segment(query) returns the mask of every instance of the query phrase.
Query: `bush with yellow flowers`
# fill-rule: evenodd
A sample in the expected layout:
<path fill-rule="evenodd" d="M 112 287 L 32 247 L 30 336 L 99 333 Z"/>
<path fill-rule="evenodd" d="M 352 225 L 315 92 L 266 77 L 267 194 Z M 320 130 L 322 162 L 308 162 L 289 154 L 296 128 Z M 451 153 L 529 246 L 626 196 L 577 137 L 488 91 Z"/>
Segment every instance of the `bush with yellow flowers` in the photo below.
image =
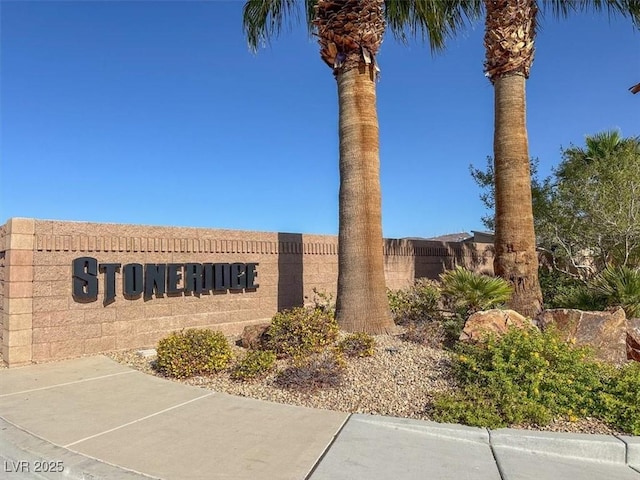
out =
<path fill-rule="evenodd" d="M 558 417 L 574 420 L 597 413 L 601 408 L 601 397 L 612 370 L 596 362 L 588 349 L 567 344 L 553 329 L 541 332 L 536 329 L 524 330 L 513 328 L 501 338 L 491 337 L 483 344 L 459 344 L 454 359 L 454 370 L 461 389 L 453 394 L 442 394 L 436 397 L 434 404 L 434 418 L 439 421 L 461 423 L 494 428 L 517 424 L 530 424 L 543 425 Z"/>

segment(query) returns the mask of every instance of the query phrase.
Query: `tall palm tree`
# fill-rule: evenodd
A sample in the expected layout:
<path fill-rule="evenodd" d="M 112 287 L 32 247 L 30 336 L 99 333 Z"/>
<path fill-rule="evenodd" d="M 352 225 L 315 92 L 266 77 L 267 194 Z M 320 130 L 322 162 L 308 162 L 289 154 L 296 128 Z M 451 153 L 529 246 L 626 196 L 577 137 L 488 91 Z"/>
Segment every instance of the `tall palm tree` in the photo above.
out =
<path fill-rule="evenodd" d="M 571 11 L 581 9 L 607 10 L 611 13 L 630 15 L 636 24 L 640 24 L 640 0 L 484 0 L 486 15 L 485 45 L 486 51 L 485 71 L 494 86 L 495 104 L 494 135 L 494 154 L 496 226 L 494 267 L 496 274 L 508 280 L 514 286 L 514 294 L 510 302 L 511 307 L 523 314 L 533 316 L 542 309 L 542 296 L 538 279 L 538 268 L 533 221 L 529 164 L 528 138 L 526 125 L 525 86 L 532 65 L 539 4 L 552 10 L 555 15 L 564 17 Z"/>
<path fill-rule="evenodd" d="M 383 37 L 386 15 L 393 31 L 403 38 L 405 29 L 414 34 L 421 32 L 436 50 L 444 45 L 444 39 L 463 23 L 461 11 L 455 7 L 473 1 L 389 0 L 305 0 L 306 19 L 311 31 L 318 36 L 321 58 L 332 70 L 337 82 L 339 110 L 339 166 L 340 178 L 339 201 L 339 266 L 336 309 L 337 321 L 343 330 L 376 333 L 391 332 L 394 328 L 388 305 L 384 273 L 379 154 L 379 133 L 376 104 L 376 82 L 379 70 L 376 59 Z M 244 6 L 243 21 L 249 44 L 254 50 L 279 31 L 283 22 L 302 3 L 295 0 L 248 0 Z"/>

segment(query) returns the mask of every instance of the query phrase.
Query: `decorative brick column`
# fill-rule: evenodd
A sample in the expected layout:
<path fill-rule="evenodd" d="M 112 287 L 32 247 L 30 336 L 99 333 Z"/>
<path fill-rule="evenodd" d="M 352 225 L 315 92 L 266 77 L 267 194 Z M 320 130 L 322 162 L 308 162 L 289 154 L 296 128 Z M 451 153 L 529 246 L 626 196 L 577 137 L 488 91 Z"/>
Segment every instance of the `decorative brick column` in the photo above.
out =
<path fill-rule="evenodd" d="M 34 258 L 33 254 L 35 234 L 35 219 L 17 218 L 12 218 L 7 221 L 4 239 L 5 245 L 2 322 L 3 333 L 2 338 L 2 351 L 4 362 L 10 366 L 14 366 L 31 363 L 32 358 L 32 318 Z"/>

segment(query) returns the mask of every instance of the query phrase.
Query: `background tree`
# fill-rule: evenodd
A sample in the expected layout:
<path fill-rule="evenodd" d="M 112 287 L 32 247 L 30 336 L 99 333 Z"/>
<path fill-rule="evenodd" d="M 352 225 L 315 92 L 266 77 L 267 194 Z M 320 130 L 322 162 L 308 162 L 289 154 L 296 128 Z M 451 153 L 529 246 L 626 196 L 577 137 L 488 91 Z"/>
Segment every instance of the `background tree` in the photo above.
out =
<path fill-rule="evenodd" d="M 640 137 L 622 138 L 619 133 L 609 131 L 586 137 L 584 147 L 571 146 L 562 150 L 561 161 L 553 170 L 553 174 L 542 181 L 537 178 L 537 160 L 531 160 L 533 209 L 538 249 L 547 253 L 556 269 L 583 280 L 599 272 L 607 265 L 640 267 Z M 473 178 L 482 189 L 481 199 L 488 209 L 493 209 L 494 196 L 493 183 L 494 175 L 493 166 L 489 158 L 486 170 L 470 167 Z M 485 215 L 482 222 L 490 229 L 493 224 L 493 215 Z"/>
<path fill-rule="evenodd" d="M 570 11 L 582 9 L 606 10 L 610 13 L 630 15 L 636 25 L 640 25 L 640 0 L 557 0 L 542 1 L 530 0 L 484 0 L 486 15 L 486 25 L 484 41 L 486 50 L 485 72 L 494 86 L 495 102 L 494 143 L 495 199 L 495 250 L 494 269 L 497 274 L 510 282 L 514 288 L 514 295 L 509 303 L 512 308 L 526 315 L 533 316 L 542 309 L 542 296 L 539 283 L 531 193 L 528 139 L 526 124 L 526 100 L 525 86 L 533 61 L 538 9 L 539 5 L 550 8 L 556 16 L 566 17 Z"/>
<path fill-rule="evenodd" d="M 392 29 L 403 39 L 406 30 L 413 34 L 422 33 L 424 38 L 428 38 L 433 48 L 442 48 L 446 37 L 462 24 L 464 17 L 459 6 L 476 5 L 471 1 L 447 1 L 319 0 L 305 0 L 304 5 L 308 27 L 318 37 L 321 58 L 333 71 L 338 86 L 340 159 L 339 222 L 339 269 L 336 302 L 336 319 L 343 330 L 376 333 L 390 332 L 394 327 L 388 304 L 384 274 L 379 155 L 379 135 L 376 104 L 376 82 L 379 71 L 376 60 L 385 28 L 385 14 L 389 17 Z M 296 8 L 303 4 L 294 0 L 248 0 L 245 5 L 243 15 L 244 26 L 249 44 L 254 50 L 279 32 L 284 21 L 296 14 Z"/>
<path fill-rule="evenodd" d="M 541 246 L 553 255 L 557 265 L 567 265 L 583 279 L 600 271 L 608 264 L 619 266 L 640 266 L 640 137 L 623 138 L 616 132 L 605 132 L 586 137 L 586 148 L 573 146 L 562 151 L 562 160 L 554 172 L 554 179 L 547 182 L 552 186 L 547 201 L 547 208 L 539 214 L 537 221 L 538 234 Z"/>
<path fill-rule="evenodd" d="M 469 167 L 471 175 L 474 180 L 483 190 L 480 195 L 481 200 L 489 212 L 481 217 L 482 224 L 490 231 L 495 231 L 495 201 L 494 162 L 492 157 L 488 155 L 485 170 L 475 168 L 472 163 Z M 534 224 L 537 232 L 536 220 L 549 206 L 547 201 L 550 190 L 550 177 L 542 181 L 538 177 L 539 158 L 530 158 L 530 164 L 531 186 L 532 204 L 534 217 Z"/>

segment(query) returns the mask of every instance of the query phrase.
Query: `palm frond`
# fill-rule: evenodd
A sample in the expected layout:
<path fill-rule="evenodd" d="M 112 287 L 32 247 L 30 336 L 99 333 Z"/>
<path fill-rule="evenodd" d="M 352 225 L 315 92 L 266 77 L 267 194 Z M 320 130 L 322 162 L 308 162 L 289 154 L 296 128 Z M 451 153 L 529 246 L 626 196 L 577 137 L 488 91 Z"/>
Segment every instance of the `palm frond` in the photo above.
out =
<path fill-rule="evenodd" d="M 618 15 L 631 18 L 636 28 L 640 28 L 640 0 L 539 0 L 543 11 L 550 10 L 556 18 L 566 18 L 570 13 L 575 12 L 595 11 L 596 12 L 606 11 L 610 17 Z"/>
<path fill-rule="evenodd" d="M 592 280 L 591 285 L 596 294 L 602 295 L 610 306 L 620 306 L 625 310 L 627 317 L 632 318 L 640 316 L 640 270 L 624 266 L 618 267 L 608 266 L 597 276 Z"/>
<path fill-rule="evenodd" d="M 480 16 L 483 10 L 483 0 L 385 0 L 385 15 L 390 29 L 396 38 L 405 43 L 408 35 L 415 38 L 419 37 L 423 42 L 428 40 L 431 50 L 435 52 L 444 49 L 446 39 L 452 37 L 460 30 Z"/>
<path fill-rule="evenodd" d="M 442 291 L 444 295 L 449 297 L 456 303 L 463 306 L 473 312 L 480 310 L 484 310 L 509 301 L 514 290 L 509 283 L 503 279 L 498 277 L 493 277 L 477 274 L 459 266 L 454 269 L 447 271 L 440 275 L 440 280 L 442 283 Z"/>
<path fill-rule="evenodd" d="M 304 14 L 307 27 L 310 33 L 313 29 L 314 6 L 317 0 L 277 0 L 247 0 L 243 8 L 243 26 L 250 49 L 255 53 L 260 46 L 267 45 L 271 38 L 278 37 L 285 23 L 290 28 L 293 23 L 297 24 L 300 20 L 300 9 L 304 5 Z"/>

